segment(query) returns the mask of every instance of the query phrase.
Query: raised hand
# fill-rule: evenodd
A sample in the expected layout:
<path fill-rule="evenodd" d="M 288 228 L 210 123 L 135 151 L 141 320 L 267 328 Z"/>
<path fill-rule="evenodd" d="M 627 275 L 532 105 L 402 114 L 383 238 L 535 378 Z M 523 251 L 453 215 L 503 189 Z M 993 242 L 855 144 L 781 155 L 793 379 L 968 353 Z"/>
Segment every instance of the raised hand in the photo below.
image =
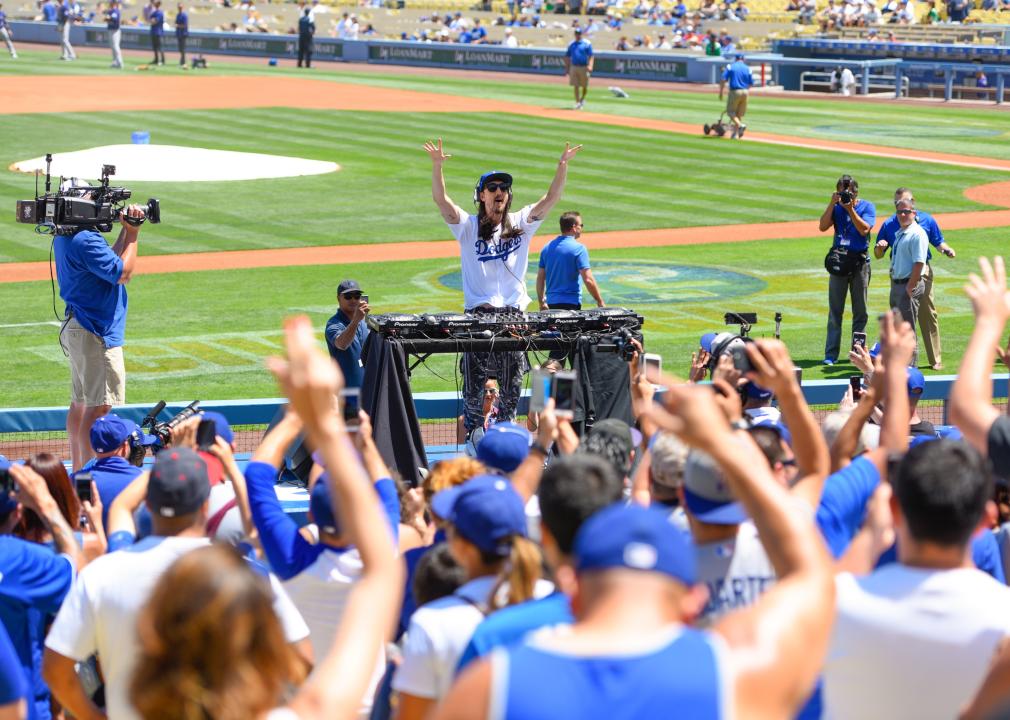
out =
<path fill-rule="evenodd" d="M 965 287 L 966 293 L 971 301 L 976 317 L 979 321 L 988 320 L 1004 325 L 1010 317 L 1010 291 L 1007 287 L 1004 261 L 1002 257 L 996 256 L 991 263 L 985 256 L 979 259 L 981 277 L 973 273 L 969 274 L 968 283 Z"/>
<path fill-rule="evenodd" d="M 424 145 L 425 150 L 429 155 L 433 163 L 433 164 L 440 165 L 447 159 L 452 157 L 451 154 L 444 153 L 443 148 L 442 139 L 438 137 L 437 144 L 431 141 L 426 141 Z"/>
<path fill-rule="evenodd" d="M 731 433 L 729 423 L 711 388 L 687 384 L 677 384 L 672 378 L 664 377 L 663 382 L 667 389 L 664 399 L 664 406 L 655 403 L 649 413 L 652 420 L 662 429 L 672 432 L 682 439 L 685 443 L 703 450 L 721 442 Z"/>
<path fill-rule="evenodd" d="M 559 161 L 562 162 L 566 162 L 575 156 L 582 147 L 584 146 L 580 144 L 573 147 L 568 143 L 566 143 L 565 149 L 562 154 Z"/>
<path fill-rule="evenodd" d="M 699 348 L 697 352 L 692 353 L 691 362 L 691 369 L 689 375 L 689 382 L 696 383 L 703 381 L 707 375 L 708 367 L 711 357 L 710 353 L 703 348 Z"/>
<path fill-rule="evenodd" d="M 916 348 L 916 338 L 914 330 L 909 323 L 902 320 L 900 315 L 894 311 L 883 314 L 881 322 L 880 356 L 888 372 L 900 367 L 907 367 L 911 361 Z"/>
<path fill-rule="evenodd" d="M 760 386 L 772 391 L 775 395 L 780 396 L 797 384 L 794 368 L 794 364 L 784 343 L 780 341 L 771 339 L 761 339 L 747 344 L 746 349 L 754 370 L 747 373 L 748 379 Z"/>

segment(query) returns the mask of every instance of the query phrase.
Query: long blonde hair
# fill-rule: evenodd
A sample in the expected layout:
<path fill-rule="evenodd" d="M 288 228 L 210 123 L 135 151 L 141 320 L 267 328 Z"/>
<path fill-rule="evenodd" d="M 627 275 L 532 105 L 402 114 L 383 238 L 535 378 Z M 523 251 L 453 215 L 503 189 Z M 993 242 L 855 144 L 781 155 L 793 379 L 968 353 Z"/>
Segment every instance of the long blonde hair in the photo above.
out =
<path fill-rule="evenodd" d="M 304 680 L 304 669 L 286 642 L 273 606 L 273 597 L 266 578 L 259 575 L 230 547 L 214 545 L 184 554 L 160 579 L 138 620 L 139 657 L 129 689 L 132 704 L 144 720 L 247 720 L 259 717 L 279 704 L 286 685 Z"/>

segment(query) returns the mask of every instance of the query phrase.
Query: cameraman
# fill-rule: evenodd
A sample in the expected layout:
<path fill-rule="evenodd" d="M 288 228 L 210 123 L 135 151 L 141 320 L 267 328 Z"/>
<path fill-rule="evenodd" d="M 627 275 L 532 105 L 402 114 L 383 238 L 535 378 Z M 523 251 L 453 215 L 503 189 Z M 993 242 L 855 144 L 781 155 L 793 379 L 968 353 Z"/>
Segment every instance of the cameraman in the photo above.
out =
<path fill-rule="evenodd" d="M 93 228 L 82 228 L 72 235 L 57 235 L 54 240 L 55 262 L 61 297 L 67 307 L 59 339 L 71 366 L 71 401 L 67 419 L 67 427 L 73 470 L 79 470 L 92 456 L 89 433 L 95 421 L 109 412 L 112 406 L 125 404 L 125 368 L 122 350 L 127 312 L 127 295 L 125 285 L 131 278 L 136 261 L 139 226 L 124 223 L 115 245 L 110 248 L 103 236 Z M 145 209 L 139 205 L 130 205 L 124 212 L 131 218 L 145 219 Z"/>
<path fill-rule="evenodd" d="M 852 333 L 864 332 L 867 321 L 866 305 L 870 272 L 868 252 L 870 234 L 876 219 L 874 204 L 858 198 L 858 182 L 849 175 L 842 175 L 836 184 L 836 189 L 820 218 L 819 227 L 821 233 L 834 227 L 834 235 L 831 253 L 837 253 L 841 259 L 841 274 L 831 273 L 829 284 L 829 315 L 823 364 L 829 366 L 836 362 L 840 352 L 842 319 L 847 293 L 852 299 Z"/>

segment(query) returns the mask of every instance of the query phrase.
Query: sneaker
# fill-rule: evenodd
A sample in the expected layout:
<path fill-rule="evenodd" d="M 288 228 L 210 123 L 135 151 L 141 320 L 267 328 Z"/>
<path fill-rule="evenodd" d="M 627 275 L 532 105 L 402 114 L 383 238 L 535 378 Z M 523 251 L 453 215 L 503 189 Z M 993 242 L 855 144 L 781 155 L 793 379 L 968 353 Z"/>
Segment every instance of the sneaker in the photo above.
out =
<path fill-rule="evenodd" d="M 938 363 L 934 363 L 931 367 L 933 371 L 938 371 L 943 369 L 943 364 L 940 362 L 936 362 Z"/>
<path fill-rule="evenodd" d="M 747 127 L 744 123 L 739 127 L 738 138 L 742 139 L 744 135 L 745 131 Z"/>
<path fill-rule="evenodd" d="M 835 364 L 835 360 L 830 358 L 826 358 L 822 361 L 822 365 L 827 366 L 832 366 Z"/>
<path fill-rule="evenodd" d="M 738 127 L 734 125 L 731 132 L 730 139 L 738 139 L 739 129 Z"/>

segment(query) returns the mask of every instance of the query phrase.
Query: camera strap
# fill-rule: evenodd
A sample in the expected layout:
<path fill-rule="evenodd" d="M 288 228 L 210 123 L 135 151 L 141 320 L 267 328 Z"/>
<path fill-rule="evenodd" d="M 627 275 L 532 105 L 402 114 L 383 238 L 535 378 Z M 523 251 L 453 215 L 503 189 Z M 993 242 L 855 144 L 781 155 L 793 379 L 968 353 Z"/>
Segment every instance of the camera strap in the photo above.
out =
<path fill-rule="evenodd" d="M 139 227 L 146 221 L 146 217 L 142 217 L 138 218 L 134 217 L 128 215 L 124 212 L 121 216 L 122 221 L 134 227 Z"/>

